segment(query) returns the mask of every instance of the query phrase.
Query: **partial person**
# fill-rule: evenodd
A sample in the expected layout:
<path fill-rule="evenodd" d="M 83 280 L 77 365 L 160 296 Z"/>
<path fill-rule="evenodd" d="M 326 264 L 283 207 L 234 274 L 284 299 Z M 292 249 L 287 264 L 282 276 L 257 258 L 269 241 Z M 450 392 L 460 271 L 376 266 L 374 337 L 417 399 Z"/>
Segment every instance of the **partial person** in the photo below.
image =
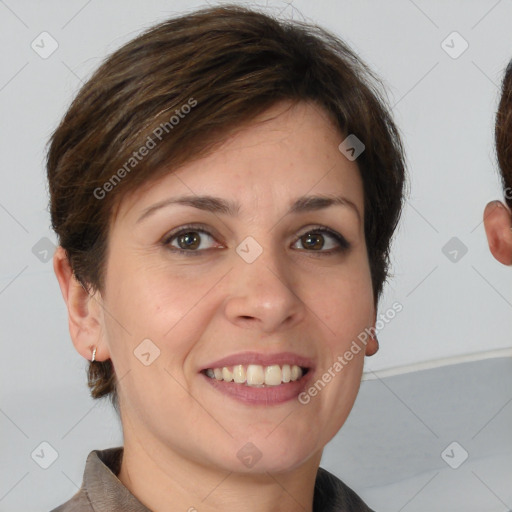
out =
<path fill-rule="evenodd" d="M 507 67 L 502 83 L 501 94 L 495 124 L 495 141 L 497 157 L 504 195 L 504 202 L 498 200 L 488 203 L 484 212 L 484 224 L 490 251 L 497 260 L 505 265 L 512 265 L 512 216 L 511 212 L 512 204 L 512 60 Z"/>
<path fill-rule="evenodd" d="M 375 329 L 377 309 L 390 264 L 390 243 L 402 211 L 405 174 L 403 147 L 378 79 L 345 43 L 320 27 L 278 19 L 254 10 L 230 5 L 200 10 L 159 23 L 112 54 L 80 90 L 51 139 L 47 159 L 51 220 L 59 241 L 53 265 L 67 307 L 72 343 L 88 364 L 88 382 L 93 398 L 109 397 L 121 420 L 124 446 L 93 450 L 87 458 L 81 490 L 54 512 L 173 511 L 371 511 L 356 492 L 319 466 L 324 448 L 346 422 L 360 387 L 364 359 L 379 349 Z"/>

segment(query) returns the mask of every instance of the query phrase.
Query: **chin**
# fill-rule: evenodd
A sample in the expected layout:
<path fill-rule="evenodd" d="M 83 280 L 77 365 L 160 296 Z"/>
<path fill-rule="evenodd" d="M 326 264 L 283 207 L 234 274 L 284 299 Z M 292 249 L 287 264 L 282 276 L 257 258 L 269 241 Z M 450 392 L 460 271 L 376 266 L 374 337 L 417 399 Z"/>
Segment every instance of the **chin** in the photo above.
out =
<path fill-rule="evenodd" d="M 293 432 L 289 428 L 280 432 L 278 428 L 269 435 L 267 431 L 263 434 L 250 436 L 246 435 L 237 436 L 237 441 L 230 443 L 233 447 L 223 451 L 223 460 L 227 470 L 239 473 L 251 474 L 284 473 L 297 469 L 319 451 L 318 444 L 308 437 L 308 435 L 300 436 L 297 431 Z M 230 450 L 234 450 L 235 458 L 227 461 L 225 456 Z"/>

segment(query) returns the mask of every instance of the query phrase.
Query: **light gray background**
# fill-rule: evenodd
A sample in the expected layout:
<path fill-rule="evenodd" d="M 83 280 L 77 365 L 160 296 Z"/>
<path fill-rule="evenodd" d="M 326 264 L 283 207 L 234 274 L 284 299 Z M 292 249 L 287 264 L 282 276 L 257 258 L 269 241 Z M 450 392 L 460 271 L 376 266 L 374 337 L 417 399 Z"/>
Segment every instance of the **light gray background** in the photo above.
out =
<path fill-rule="evenodd" d="M 404 309 L 379 333 L 380 351 L 366 362 L 366 378 L 351 418 L 326 451 L 324 464 L 360 492 L 377 511 L 452 510 L 504 511 L 512 508 L 512 483 L 511 444 L 511 383 L 512 271 L 491 259 L 481 220 L 486 201 L 502 197 L 493 150 L 493 124 L 501 77 L 512 52 L 512 1 L 445 1 L 272 1 L 258 3 L 279 16 L 318 23 L 344 38 L 385 81 L 393 113 L 403 135 L 408 157 L 411 191 L 393 248 L 393 279 L 388 283 L 380 308 L 382 313 L 396 300 Z M 107 403 L 94 403 L 88 396 L 85 375 L 86 363 L 73 348 L 68 332 L 66 311 L 50 261 L 44 262 L 32 251 L 44 236 L 56 243 L 48 215 L 44 162 L 45 144 L 84 80 L 95 70 L 105 56 L 154 23 L 207 3 L 191 1 L 28 1 L 0 0 L 0 68 L 1 158 L 0 221 L 2 240 L 0 282 L 1 340 L 2 344 L 0 421 L 2 449 L 0 489 L 0 510 L 49 510 L 72 495 L 80 484 L 85 459 L 90 450 L 123 444 L 118 422 Z M 470 452 L 469 460 L 456 471 L 447 466 L 438 454 L 455 439 Z M 43 471 L 30 456 L 43 440 L 50 443 L 59 454 L 55 463 Z M 30 46 L 44 30 L 50 33 L 60 47 L 44 60 Z M 455 60 L 443 48 L 443 41 L 455 30 L 470 47 Z M 441 250 L 454 236 L 468 251 L 454 263 Z M 496 430 L 477 448 L 470 439 L 486 423 Z M 486 461 L 486 468 L 470 466 L 477 459 Z M 446 391 L 433 392 L 436 382 Z M 455 38 L 454 51 L 461 47 Z"/>

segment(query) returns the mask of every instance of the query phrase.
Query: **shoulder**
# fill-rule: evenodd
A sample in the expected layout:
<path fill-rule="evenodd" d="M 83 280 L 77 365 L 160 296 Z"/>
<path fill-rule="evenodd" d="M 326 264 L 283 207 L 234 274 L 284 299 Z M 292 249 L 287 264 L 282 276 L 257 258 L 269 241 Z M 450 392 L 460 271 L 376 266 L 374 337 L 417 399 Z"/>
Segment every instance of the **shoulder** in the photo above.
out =
<path fill-rule="evenodd" d="M 318 470 L 315 488 L 313 512 L 373 512 L 355 492 L 334 475 L 321 467 Z"/>
<path fill-rule="evenodd" d="M 116 476 L 118 473 L 123 452 L 123 447 L 118 447 L 101 450 L 94 450 L 90 452 L 87 458 L 83 475 L 83 481 L 81 486 L 74 496 L 64 503 L 53 509 L 49 512 L 96 512 L 98 507 L 102 510 L 108 509 L 109 500 L 105 498 L 105 491 L 108 496 L 119 495 L 122 486 Z M 94 502 L 97 508 L 93 507 L 91 501 Z"/>
<path fill-rule="evenodd" d="M 91 505 L 85 493 L 80 489 L 72 498 L 56 508 L 52 509 L 50 512 L 95 512 Z"/>

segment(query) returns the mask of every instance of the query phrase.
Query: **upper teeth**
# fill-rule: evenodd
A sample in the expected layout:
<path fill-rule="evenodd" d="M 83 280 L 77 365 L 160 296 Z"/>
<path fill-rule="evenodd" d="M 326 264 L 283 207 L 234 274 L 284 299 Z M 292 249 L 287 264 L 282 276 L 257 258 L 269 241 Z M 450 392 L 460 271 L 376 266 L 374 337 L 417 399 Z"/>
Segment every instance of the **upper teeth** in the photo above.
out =
<path fill-rule="evenodd" d="M 281 366 L 277 365 L 263 366 L 261 365 L 251 364 L 246 366 L 242 365 L 236 365 L 232 367 L 226 367 L 210 369 L 205 370 L 208 377 L 229 382 L 245 383 L 249 386 L 263 386 L 261 385 L 273 386 L 298 380 L 302 377 L 302 370 L 299 366 L 286 364 Z"/>

